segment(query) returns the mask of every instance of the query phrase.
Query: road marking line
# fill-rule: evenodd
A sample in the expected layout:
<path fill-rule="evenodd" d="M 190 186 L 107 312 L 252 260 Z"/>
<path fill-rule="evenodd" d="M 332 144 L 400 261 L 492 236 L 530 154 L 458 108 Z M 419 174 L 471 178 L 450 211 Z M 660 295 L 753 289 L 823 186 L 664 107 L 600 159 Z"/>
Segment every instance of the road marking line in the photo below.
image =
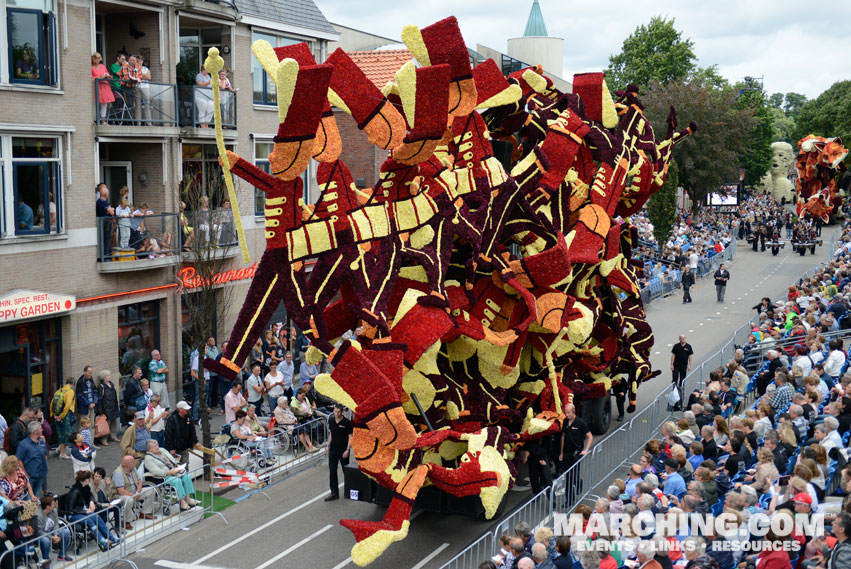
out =
<path fill-rule="evenodd" d="M 153 564 L 156 566 L 163 567 L 171 569 L 189 569 L 193 567 L 197 569 L 213 569 L 212 567 L 206 566 L 201 566 L 193 565 L 186 563 L 181 563 L 173 561 L 165 560 L 158 560 Z"/>
<path fill-rule="evenodd" d="M 331 494 L 329 490 L 302 504 L 273 519 L 243 535 L 236 539 L 191 563 L 191 567 L 196 567 L 204 561 L 213 557 L 272 525 L 323 498 Z M 339 488 L 344 486 L 340 483 Z"/>
<path fill-rule="evenodd" d="M 286 556 L 308 542 L 334 527 L 334 525 L 329 524 L 320 530 L 305 538 L 299 542 L 291 546 L 268 561 L 256 567 L 255 569 L 264 569 Z"/>
<path fill-rule="evenodd" d="M 421 569 L 427 565 L 431 560 L 439 554 L 451 544 L 448 543 L 444 543 L 413 567 L 412 569 Z"/>

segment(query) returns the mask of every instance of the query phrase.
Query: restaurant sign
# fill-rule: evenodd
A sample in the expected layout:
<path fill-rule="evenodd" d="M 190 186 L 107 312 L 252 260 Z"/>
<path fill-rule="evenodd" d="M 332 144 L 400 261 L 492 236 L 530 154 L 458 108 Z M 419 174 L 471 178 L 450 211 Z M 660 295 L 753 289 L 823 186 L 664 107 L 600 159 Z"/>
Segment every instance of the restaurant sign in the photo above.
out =
<path fill-rule="evenodd" d="M 28 290 L 16 290 L 0 297 L 0 324 L 24 319 L 54 316 L 69 312 L 76 308 L 76 296 Z"/>
<path fill-rule="evenodd" d="M 257 266 L 257 262 L 250 267 L 235 269 L 214 273 L 209 278 L 209 283 L 211 286 L 220 285 L 230 282 L 244 280 L 253 278 L 256 272 Z M 204 285 L 206 279 L 196 271 L 195 267 L 191 266 L 184 266 L 177 272 L 177 279 L 179 283 L 178 291 L 197 289 Z"/>

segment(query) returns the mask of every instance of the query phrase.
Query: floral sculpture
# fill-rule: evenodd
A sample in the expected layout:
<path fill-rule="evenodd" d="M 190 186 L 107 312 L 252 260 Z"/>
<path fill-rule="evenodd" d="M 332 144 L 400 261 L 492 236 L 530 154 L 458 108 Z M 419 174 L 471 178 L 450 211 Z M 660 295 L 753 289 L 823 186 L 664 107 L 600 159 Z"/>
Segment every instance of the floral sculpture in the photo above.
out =
<path fill-rule="evenodd" d="M 352 445 L 360 470 L 394 493 L 382 521 L 342 520 L 356 538 L 351 557 L 361 567 L 375 560 L 391 543 L 406 537 L 412 507 L 420 489 L 428 484 L 458 497 L 477 496 L 490 519 L 515 479 L 517 452 L 526 442 L 560 430 L 565 403 L 607 396 L 614 384 L 626 385 L 633 413 L 638 384 L 659 372 L 652 372 L 648 356 L 653 342 L 636 283 L 642 269 L 630 256 L 636 233 L 628 220 L 664 182 L 673 147 L 697 127 L 676 131 L 676 115 L 671 108 L 665 138 L 657 139 L 632 85 L 614 101 L 600 72 L 575 76 L 573 93 L 561 93 L 537 66 L 505 76 L 491 59 L 473 68 L 455 17 L 424 28 L 406 27 L 401 35 L 419 63 L 402 66 L 391 83 L 379 91 L 341 49 L 319 66 L 304 45 L 273 49 L 259 40 L 252 50 L 277 87 L 280 124 L 267 174 L 230 152 L 226 155 L 233 173 L 266 192 L 267 246 L 221 362 L 205 360 L 206 369 L 234 378 L 279 300 L 313 344 L 305 357 L 314 362 L 327 357 L 334 371 L 317 377 L 315 388 L 353 410 L 355 427 Z M 389 151 L 375 188 L 359 190 L 339 156 L 342 145 L 329 104 L 350 113 L 371 143 Z M 317 180 L 321 193 L 315 206 L 302 201 L 301 175 L 311 157 L 319 162 Z M 508 141 L 512 156 L 504 162 L 496 158 L 491 140 Z M 356 339 L 340 342 L 343 333 L 354 330 Z"/>
<path fill-rule="evenodd" d="M 846 170 L 844 161 L 848 153 L 840 137 L 826 138 L 811 134 L 798 141 L 797 145 L 800 150 L 795 161 L 798 178 L 796 184 L 797 202 L 796 207 L 799 215 L 809 214 L 814 218 L 820 218 L 826 223 L 830 221 L 830 217 L 840 208 L 842 199 L 837 186 L 839 175 Z"/>

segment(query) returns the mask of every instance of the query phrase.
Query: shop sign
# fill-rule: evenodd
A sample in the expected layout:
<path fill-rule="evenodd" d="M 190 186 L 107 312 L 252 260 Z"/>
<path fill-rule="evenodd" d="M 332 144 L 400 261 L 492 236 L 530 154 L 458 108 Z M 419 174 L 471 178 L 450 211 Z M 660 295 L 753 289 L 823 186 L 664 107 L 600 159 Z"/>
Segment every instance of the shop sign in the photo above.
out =
<path fill-rule="evenodd" d="M 212 285 L 218 285 L 236 281 L 252 279 L 256 273 L 257 263 L 250 267 L 228 270 L 212 274 L 210 280 Z M 204 277 L 198 275 L 195 267 L 187 266 L 180 269 L 177 274 L 177 278 L 179 282 L 179 290 L 189 290 L 201 287 L 204 283 Z"/>
<path fill-rule="evenodd" d="M 0 297 L 0 324 L 25 319 L 43 317 L 50 317 L 72 311 L 76 308 L 76 300 L 75 296 L 28 290 L 17 290 Z"/>

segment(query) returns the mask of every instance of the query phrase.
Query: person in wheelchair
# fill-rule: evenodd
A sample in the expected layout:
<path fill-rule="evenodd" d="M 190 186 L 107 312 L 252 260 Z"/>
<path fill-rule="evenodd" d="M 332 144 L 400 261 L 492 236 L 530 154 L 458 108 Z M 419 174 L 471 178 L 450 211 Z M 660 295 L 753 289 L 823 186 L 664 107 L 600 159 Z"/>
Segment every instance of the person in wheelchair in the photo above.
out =
<path fill-rule="evenodd" d="M 91 491 L 90 484 L 93 475 L 92 471 L 82 470 L 75 474 L 75 483 L 71 488 L 66 497 L 66 508 L 70 515 L 69 518 L 72 523 L 82 522 L 90 528 L 97 538 L 99 548 L 104 551 L 119 544 L 120 540 L 115 534 L 110 531 L 101 517 L 93 514 L 98 510 Z"/>
<path fill-rule="evenodd" d="M 262 437 L 268 436 L 266 429 L 261 424 L 256 414 L 257 409 L 254 404 L 249 404 L 246 409 L 246 415 L 245 422 L 251 429 L 253 434 Z"/>
<path fill-rule="evenodd" d="M 304 448 L 309 452 L 313 452 L 314 448 L 310 438 L 303 428 L 298 425 L 298 420 L 290 407 L 286 396 L 282 396 L 277 399 L 277 406 L 274 411 L 275 420 L 277 425 L 284 428 L 295 437 L 296 435 Z"/>
<path fill-rule="evenodd" d="M 51 550 L 54 546 L 59 549 L 57 561 L 66 562 L 74 561 L 66 552 L 71 540 L 71 533 L 68 527 L 60 527 L 56 510 L 56 500 L 53 495 L 47 494 L 41 498 L 40 507 L 33 519 L 33 528 L 39 537 L 39 546 L 41 550 L 42 560 L 50 561 Z"/>
<path fill-rule="evenodd" d="M 232 423 L 230 428 L 231 436 L 243 442 L 249 449 L 259 449 L 263 456 L 267 464 L 275 462 L 271 445 L 267 443 L 268 439 L 261 435 L 255 433 L 250 424 L 246 423 L 247 413 L 241 410 L 236 412 L 236 420 Z"/>
<path fill-rule="evenodd" d="M 177 459 L 164 449 L 160 448 L 157 440 L 151 439 L 147 441 L 147 450 L 144 461 L 146 472 L 155 477 L 162 479 L 176 490 L 180 504 L 180 511 L 186 511 L 199 504 L 193 497 L 195 491 L 191 477 Z"/>

